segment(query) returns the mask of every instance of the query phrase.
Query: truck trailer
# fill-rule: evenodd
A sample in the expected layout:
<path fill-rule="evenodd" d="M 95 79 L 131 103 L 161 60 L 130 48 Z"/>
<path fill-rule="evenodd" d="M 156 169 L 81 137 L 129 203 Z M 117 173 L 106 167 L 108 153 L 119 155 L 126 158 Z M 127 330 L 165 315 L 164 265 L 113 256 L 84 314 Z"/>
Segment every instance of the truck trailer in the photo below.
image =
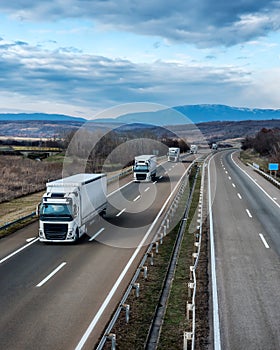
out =
<path fill-rule="evenodd" d="M 106 174 L 89 174 L 83 173 L 46 183 L 46 191 L 43 196 L 41 202 L 38 206 L 37 210 L 39 217 L 39 240 L 43 242 L 76 242 L 81 236 L 87 232 L 87 225 L 97 214 L 106 215 L 107 201 L 107 179 Z"/>
<path fill-rule="evenodd" d="M 157 157 L 154 155 L 142 155 L 135 157 L 135 159 L 133 168 L 134 180 L 135 182 L 142 181 L 146 181 L 146 182 L 150 181 L 154 181 L 156 176 L 157 161 Z"/>
<path fill-rule="evenodd" d="M 174 147 L 172 147 L 168 149 L 168 161 L 171 162 L 178 162 L 180 159 L 180 148 Z"/>

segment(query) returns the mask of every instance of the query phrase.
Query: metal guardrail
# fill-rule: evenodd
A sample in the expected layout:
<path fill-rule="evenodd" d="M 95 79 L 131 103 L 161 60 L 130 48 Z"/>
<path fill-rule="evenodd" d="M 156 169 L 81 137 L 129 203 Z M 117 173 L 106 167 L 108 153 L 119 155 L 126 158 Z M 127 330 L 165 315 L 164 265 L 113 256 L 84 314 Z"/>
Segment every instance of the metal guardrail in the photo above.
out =
<path fill-rule="evenodd" d="M 137 290 L 136 291 L 136 296 L 139 296 L 139 291 L 140 285 L 137 281 L 139 275 L 143 272 L 145 280 L 147 277 L 147 268 L 146 263 L 150 258 L 150 264 L 153 265 L 153 252 L 154 248 L 157 254 L 159 245 L 163 243 L 163 240 L 166 235 L 171 223 L 171 219 L 175 214 L 179 204 L 180 199 L 184 192 L 187 185 L 189 174 L 194 163 L 194 161 L 188 170 L 184 178 L 182 178 L 177 192 L 175 196 L 172 200 L 166 213 L 154 237 L 153 242 L 149 245 L 147 250 L 138 267 L 130 283 L 117 308 L 112 318 L 103 334 L 100 341 L 95 350 L 102 350 L 107 340 L 110 340 L 112 345 L 111 348 L 114 349 L 116 348 L 116 334 L 112 333 L 112 330 L 122 310 L 125 310 L 126 314 L 126 322 L 130 321 L 129 320 L 130 305 L 126 303 L 128 297 L 133 289 Z"/>
<path fill-rule="evenodd" d="M 196 319 L 196 291 L 197 287 L 196 272 L 198 266 L 200 255 L 203 225 L 203 219 L 204 197 L 205 168 L 207 156 L 205 160 L 201 159 L 202 163 L 202 170 L 200 192 L 198 208 L 198 215 L 199 224 L 195 233 L 195 240 L 194 245 L 196 251 L 192 254 L 193 258 L 193 264 L 190 268 L 190 281 L 188 284 L 188 294 L 191 299 L 191 303 L 187 303 L 187 320 L 191 319 L 190 315 L 192 312 L 192 326 L 191 331 L 185 331 L 183 335 L 184 342 L 183 349 L 186 350 L 188 349 L 188 342 L 191 341 L 191 349 L 194 350 L 195 348 Z"/>
<path fill-rule="evenodd" d="M 30 218 L 34 217 L 36 214 L 35 210 L 33 213 L 32 211 L 32 213 L 19 218 L 20 219 L 15 220 L 11 222 L 9 222 L 0 227 L 0 231 L 3 230 L 7 229 L 13 225 L 14 225 Z"/>
<path fill-rule="evenodd" d="M 249 163 L 246 164 L 249 166 L 255 171 L 259 173 L 269 181 L 276 185 L 279 189 L 280 187 L 280 182 L 278 181 L 274 178 L 263 171 L 257 168 L 253 165 Z"/>

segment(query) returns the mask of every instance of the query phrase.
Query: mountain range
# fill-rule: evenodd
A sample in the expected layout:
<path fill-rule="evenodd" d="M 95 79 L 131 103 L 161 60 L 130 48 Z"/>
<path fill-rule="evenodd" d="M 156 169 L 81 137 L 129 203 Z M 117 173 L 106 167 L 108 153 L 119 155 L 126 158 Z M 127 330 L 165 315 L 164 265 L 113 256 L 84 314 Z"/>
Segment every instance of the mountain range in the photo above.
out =
<path fill-rule="evenodd" d="M 280 119 L 280 109 L 265 109 L 236 107 L 214 104 L 201 104 L 197 105 L 183 105 L 152 112 L 141 112 L 124 114 L 116 118 L 92 119 L 89 118 L 91 123 L 107 123 L 126 124 L 137 123 L 150 124 L 162 126 L 167 125 L 176 125 L 194 123 L 196 124 L 205 122 L 220 121 L 231 121 L 254 120 L 265 120 Z M 56 122 L 65 122 L 84 123 L 89 121 L 88 119 L 59 114 L 33 113 L 18 113 L 14 114 L 10 113 L 2 113 L 0 116 L 0 122 L 25 121 L 40 121 L 45 122 L 49 121 Z"/>

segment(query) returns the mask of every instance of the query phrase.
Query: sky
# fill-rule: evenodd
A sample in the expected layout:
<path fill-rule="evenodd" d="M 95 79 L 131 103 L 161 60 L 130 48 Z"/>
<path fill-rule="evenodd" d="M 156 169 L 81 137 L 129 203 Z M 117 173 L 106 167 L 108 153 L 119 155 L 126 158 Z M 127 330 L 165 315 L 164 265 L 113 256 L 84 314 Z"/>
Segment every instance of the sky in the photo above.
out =
<path fill-rule="evenodd" d="M 238 107 L 280 109 L 280 1 L 260 0 L 236 0 L 231 2 L 222 0 L 140 0 L 26 0 L 12 1 L 0 0 L 0 113 L 36 112 L 64 114 L 92 119 L 117 106 L 129 104 L 152 104 L 170 107 L 195 104 L 223 104 Z"/>

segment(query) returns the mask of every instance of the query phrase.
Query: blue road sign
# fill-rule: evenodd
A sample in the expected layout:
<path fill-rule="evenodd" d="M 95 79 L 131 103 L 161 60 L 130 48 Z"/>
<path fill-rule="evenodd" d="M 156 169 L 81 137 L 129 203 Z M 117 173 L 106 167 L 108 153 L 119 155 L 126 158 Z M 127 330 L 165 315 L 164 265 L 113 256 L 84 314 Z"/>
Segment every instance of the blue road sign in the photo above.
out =
<path fill-rule="evenodd" d="M 279 166 L 278 163 L 269 163 L 268 170 L 273 171 L 278 171 Z"/>

